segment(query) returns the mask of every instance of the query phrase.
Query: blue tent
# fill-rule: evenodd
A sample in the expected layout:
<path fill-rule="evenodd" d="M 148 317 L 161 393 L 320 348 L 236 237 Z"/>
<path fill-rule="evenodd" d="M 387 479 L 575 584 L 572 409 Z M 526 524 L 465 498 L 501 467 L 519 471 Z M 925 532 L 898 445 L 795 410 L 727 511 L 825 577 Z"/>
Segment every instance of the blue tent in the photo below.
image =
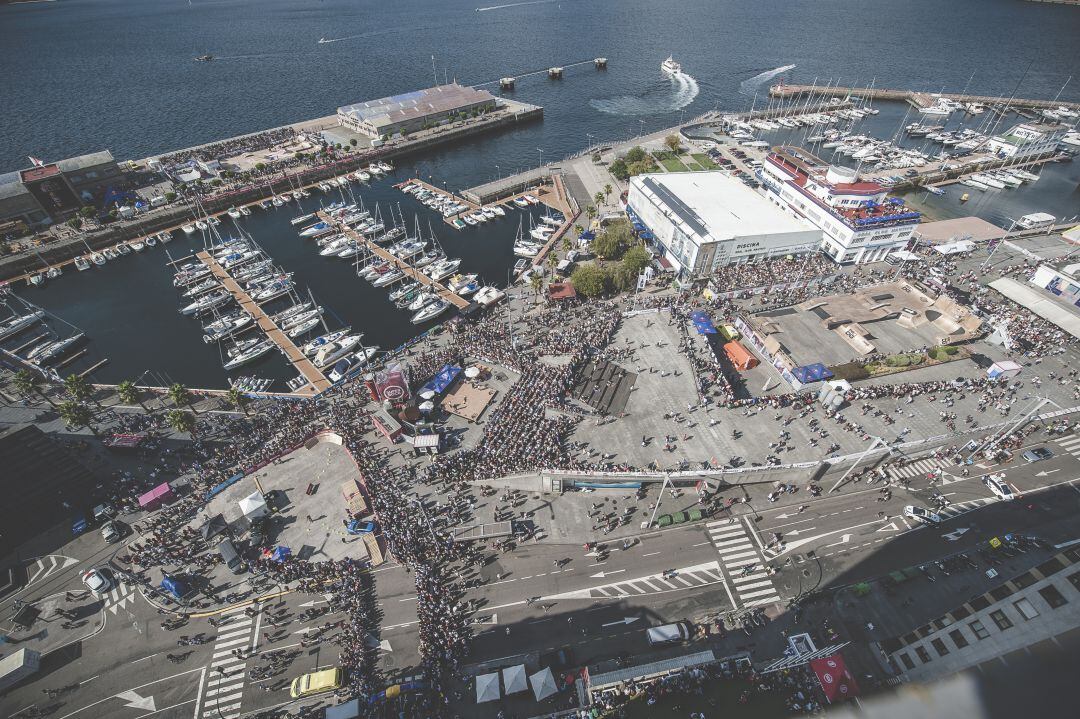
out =
<path fill-rule="evenodd" d="M 462 372 L 462 368 L 458 366 L 449 364 L 443 366 L 441 370 L 436 374 L 434 378 L 427 383 L 420 389 L 420 393 L 427 391 L 433 391 L 437 395 L 443 393 L 447 388 L 457 377 Z"/>
<path fill-rule="evenodd" d="M 277 546 L 271 555 L 270 559 L 276 562 L 282 562 L 291 555 L 291 549 L 284 546 Z"/>
<path fill-rule="evenodd" d="M 807 384 L 832 378 L 835 375 L 830 371 L 821 363 L 815 363 L 808 365 L 794 368 L 791 373 L 800 383 Z"/>
<path fill-rule="evenodd" d="M 590 230 L 584 231 L 579 235 L 579 239 L 590 241 L 596 238 L 596 236 L 594 232 Z"/>
<path fill-rule="evenodd" d="M 242 479 L 245 476 L 241 473 L 234 475 L 225 481 L 213 487 L 206 493 L 205 497 L 206 501 L 215 496 Z"/>
<path fill-rule="evenodd" d="M 189 588 L 182 580 L 166 575 L 165 575 L 160 585 L 162 589 L 168 592 L 177 599 L 181 599 L 188 592 Z"/>

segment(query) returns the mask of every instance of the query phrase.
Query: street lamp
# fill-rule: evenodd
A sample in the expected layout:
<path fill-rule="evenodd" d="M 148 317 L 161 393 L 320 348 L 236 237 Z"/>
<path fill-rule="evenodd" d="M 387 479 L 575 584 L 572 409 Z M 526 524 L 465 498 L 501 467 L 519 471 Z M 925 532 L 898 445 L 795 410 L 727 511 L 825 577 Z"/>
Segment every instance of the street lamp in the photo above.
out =
<path fill-rule="evenodd" d="M 1010 217 L 1005 218 L 1013 221 L 1006 231 L 1004 237 L 1001 238 L 991 251 L 986 259 L 980 267 L 980 269 L 984 268 L 989 262 L 996 251 L 1009 235 L 1009 234 L 1014 228 L 1018 221 Z"/>
<path fill-rule="evenodd" d="M 893 448 L 889 446 L 887 442 L 879 437 L 874 436 L 872 444 L 855 460 L 852 465 L 840 478 L 829 491 L 834 493 L 843 483 L 847 477 L 864 458 L 878 447 L 879 444 L 884 446 L 888 454 L 892 454 Z"/>
<path fill-rule="evenodd" d="M 542 156 L 543 154 L 543 149 L 538 147 L 539 148 L 536 148 L 539 153 L 540 161 L 539 166 L 542 170 L 543 166 Z"/>

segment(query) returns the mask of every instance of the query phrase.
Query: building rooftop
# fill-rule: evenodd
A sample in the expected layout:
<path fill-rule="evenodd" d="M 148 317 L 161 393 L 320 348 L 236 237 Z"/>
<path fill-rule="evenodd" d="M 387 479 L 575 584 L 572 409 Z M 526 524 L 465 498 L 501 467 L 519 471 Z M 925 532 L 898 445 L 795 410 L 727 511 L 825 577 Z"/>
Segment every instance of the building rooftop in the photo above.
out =
<path fill-rule="evenodd" d="M 56 176 L 60 174 L 60 170 L 57 164 L 53 163 L 42 166 L 37 166 L 21 171 L 20 176 L 23 182 L 31 182 L 45 179 L 51 177 Z"/>
<path fill-rule="evenodd" d="M 58 161 L 57 164 L 62 172 L 71 172 L 101 165 L 115 162 L 114 158 L 109 149 L 97 152 L 91 153 Z"/>
<path fill-rule="evenodd" d="M 920 224 L 916 233 L 921 241 L 935 244 L 942 243 L 947 243 L 959 240 L 969 240 L 980 242 L 1003 239 L 1006 234 L 1005 230 L 983 219 L 971 216 L 924 223 Z"/>
<path fill-rule="evenodd" d="M 760 194 L 722 171 L 644 175 L 634 179 L 644 191 L 662 202 L 681 223 L 700 236 L 708 236 L 715 240 L 723 240 L 741 236 L 811 231 L 815 229 L 779 209 Z"/>
<path fill-rule="evenodd" d="M 453 83 L 393 96 L 353 104 L 338 108 L 338 113 L 348 115 L 360 122 L 365 122 L 377 126 L 382 126 L 399 123 L 433 114 L 447 112 L 463 107 L 479 103 L 495 101 L 495 97 L 489 92 Z"/>
<path fill-rule="evenodd" d="M 22 185 L 21 173 L 18 171 L 0 174 L 0 200 L 25 194 L 28 194 L 28 190 Z"/>
<path fill-rule="evenodd" d="M 1075 307 L 1058 301 L 1050 293 L 1007 277 L 1001 277 L 988 285 L 1009 299 L 1026 308 L 1035 314 L 1060 328 L 1074 337 L 1080 338 L 1080 315 L 1075 311 Z"/>

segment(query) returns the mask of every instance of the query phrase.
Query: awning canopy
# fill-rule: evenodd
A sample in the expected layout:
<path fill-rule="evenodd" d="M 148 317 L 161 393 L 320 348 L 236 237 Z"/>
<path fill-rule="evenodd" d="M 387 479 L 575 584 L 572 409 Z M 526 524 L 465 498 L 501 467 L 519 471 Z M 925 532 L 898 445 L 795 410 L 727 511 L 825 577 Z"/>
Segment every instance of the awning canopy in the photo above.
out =
<path fill-rule="evenodd" d="M 946 255 L 971 251 L 975 249 L 975 243 L 965 240 L 961 240 L 939 245 L 935 245 L 933 249 L 941 254 Z"/>
<path fill-rule="evenodd" d="M 421 395 L 428 390 L 432 391 L 437 395 L 445 391 L 448 387 L 457 377 L 462 372 L 462 368 L 458 366 L 448 364 L 443 366 L 435 376 L 421 388 Z"/>
<path fill-rule="evenodd" d="M 200 530 L 201 535 L 204 540 L 208 540 L 218 535 L 226 532 L 228 525 L 222 514 L 218 513 L 203 524 Z"/>
<path fill-rule="evenodd" d="M 545 668 L 540 671 L 530 676 L 530 680 L 535 698 L 540 701 L 554 694 L 558 691 L 555 681 L 550 668 Z"/>
<path fill-rule="evenodd" d="M 256 492 L 239 501 L 239 506 L 243 515 L 249 519 L 253 519 L 270 514 L 265 501 L 261 493 Z"/>
<path fill-rule="evenodd" d="M 905 250 L 897 250 L 890 253 L 891 256 L 903 261 L 910 261 L 921 260 L 920 256 L 912 252 Z"/>
<path fill-rule="evenodd" d="M 989 286 L 1011 300 L 1019 304 L 1046 320 L 1054 324 L 1074 337 L 1080 338 L 1080 316 L 1071 309 L 1040 290 L 1008 277 L 1002 277 L 990 283 Z"/>
<path fill-rule="evenodd" d="M 507 695 L 520 692 L 527 691 L 528 687 L 525 668 L 523 664 L 504 668 L 502 671 L 504 690 Z"/>
<path fill-rule="evenodd" d="M 830 371 L 821 363 L 816 363 L 808 365 L 794 368 L 790 373 L 803 384 L 807 384 L 832 378 L 835 375 Z"/>
<path fill-rule="evenodd" d="M 476 700 L 478 704 L 500 699 L 499 680 L 499 675 L 496 671 L 492 673 L 477 675 L 476 680 Z"/>

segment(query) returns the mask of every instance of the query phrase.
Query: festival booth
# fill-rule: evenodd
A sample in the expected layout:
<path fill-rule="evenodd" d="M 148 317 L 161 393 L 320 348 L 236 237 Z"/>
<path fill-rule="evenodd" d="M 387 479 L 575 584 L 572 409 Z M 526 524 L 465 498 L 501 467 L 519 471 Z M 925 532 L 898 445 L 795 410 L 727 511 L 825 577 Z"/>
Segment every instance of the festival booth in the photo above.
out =
<path fill-rule="evenodd" d="M 969 252 L 975 249 L 975 243 L 967 240 L 961 240 L 953 242 L 933 246 L 934 250 L 943 255 L 948 255 L 960 253 Z"/>
<path fill-rule="evenodd" d="M 1015 362 L 1007 360 L 1003 360 L 994 363 L 988 368 L 987 373 L 988 378 L 994 380 L 1005 380 L 1016 376 L 1022 371 L 1022 366 Z"/>
<path fill-rule="evenodd" d="M 390 443 L 396 443 L 403 433 L 403 429 L 401 423 L 389 412 L 385 408 L 380 407 L 372 413 L 372 420 L 376 430 L 386 438 Z"/>
<path fill-rule="evenodd" d="M 504 691 L 506 695 L 527 691 L 528 689 L 525 666 L 522 664 L 504 668 L 502 671 Z"/>
<path fill-rule="evenodd" d="M 476 700 L 478 704 L 497 700 L 500 698 L 499 679 L 499 674 L 496 672 L 476 676 Z"/>
<path fill-rule="evenodd" d="M 269 560 L 279 563 L 283 562 L 292 555 L 291 548 L 284 546 L 277 546 L 269 555 Z"/>
<path fill-rule="evenodd" d="M 167 483 L 162 483 L 139 497 L 138 501 L 140 508 L 150 511 L 159 508 L 162 504 L 169 503 L 176 499 L 171 486 Z"/>
<path fill-rule="evenodd" d="M 249 520 L 253 520 L 267 515 L 270 513 L 262 493 L 256 492 L 238 502 L 242 515 Z"/>
<path fill-rule="evenodd" d="M 707 314 L 701 311 L 696 311 L 691 315 L 691 319 L 697 332 L 702 335 L 718 334 L 718 332 L 711 319 Z"/>
<path fill-rule="evenodd" d="M 448 364 L 443 366 L 435 376 L 422 387 L 419 393 L 421 397 L 429 399 L 444 393 L 463 370 L 460 366 Z M 429 396 L 424 393 L 431 391 L 433 395 Z"/>
<path fill-rule="evenodd" d="M 146 433 L 116 433 L 106 438 L 102 443 L 107 449 L 118 451 L 135 451 L 147 438 Z"/>
<path fill-rule="evenodd" d="M 725 354 L 737 370 L 742 371 L 750 369 L 760 364 L 757 358 L 737 341 L 732 341 L 723 345 L 723 349 Z"/>
<path fill-rule="evenodd" d="M 164 575 L 160 585 L 161 588 L 177 599 L 182 599 L 190 590 L 189 586 L 181 579 L 167 575 Z"/>
<path fill-rule="evenodd" d="M 804 385 L 833 378 L 834 374 L 821 363 L 816 363 L 808 365 L 797 367 L 792 370 L 792 375 Z"/>
<path fill-rule="evenodd" d="M 530 676 L 530 680 L 536 701 L 541 701 L 557 693 L 558 689 L 554 678 L 550 668 L 545 667 L 544 669 Z"/>
<path fill-rule="evenodd" d="M 846 666 L 841 654 L 835 654 L 831 656 L 810 660 L 809 665 L 817 678 L 822 690 L 830 704 L 837 701 L 857 697 L 859 693 L 859 688 L 854 677 Z"/>
<path fill-rule="evenodd" d="M 228 529 L 228 525 L 222 514 L 219 513 L 208 520 L 201 526 L 200 531 L 201 537 L 207 541 L 220 534 L 225 534 Z"/>
<path fill-rule="evenodd" d="M 548 294 L 550 299 L 554 301 L 573 299 L 577 297 L 576 291 L 572 283 L 568 281 L 560 282 L 548 284 Z"/>

